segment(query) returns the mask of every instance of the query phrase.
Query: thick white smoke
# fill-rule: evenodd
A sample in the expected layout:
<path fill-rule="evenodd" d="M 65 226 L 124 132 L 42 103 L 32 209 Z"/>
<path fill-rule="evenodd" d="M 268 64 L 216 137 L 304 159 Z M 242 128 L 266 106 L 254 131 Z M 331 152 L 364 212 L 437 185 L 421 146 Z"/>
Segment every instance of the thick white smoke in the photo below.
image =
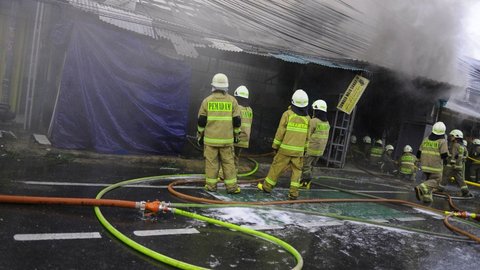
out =
<path fill-rule="evenodd" d="M 465 19 L 468 15 L 469 8 L 473 5 L 474 1 L 436 0 L 365 0 L 361 1 L 349 1 L 364 14 L 372 29 L 368 32 L 370 44 L 368 50 L 362 58 L 368 62 L 380 65 L 415 77 L 419 76 L 459 86 L 465 85 L 469 77 L 459 68 L 459 59 L 469 53 L 466 49 L 470 46 L 470 41 L 466 34 L 466 28 Z"/>

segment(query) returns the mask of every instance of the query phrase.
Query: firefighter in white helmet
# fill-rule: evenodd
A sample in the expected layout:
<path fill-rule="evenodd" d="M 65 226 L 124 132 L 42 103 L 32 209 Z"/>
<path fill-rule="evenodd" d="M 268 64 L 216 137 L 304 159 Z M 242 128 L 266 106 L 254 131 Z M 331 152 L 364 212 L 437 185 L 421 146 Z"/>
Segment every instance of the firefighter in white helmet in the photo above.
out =
<path fill-rule="evenodd" d="M 357 141 L 357 137 L 355 135 L 351 135 L 350 140 L 350 144 L 348 149 L 347 156 L 348 160 L 353 162 L 357 162 L 361 160 L 364 160 L 365 157 L 363 152 L 360 147 L 360 146 Z"/>
<path fill-rule="evenodd" d="M 386 145 L 384 153 L 382 155 L 381 167 L 380 167 L 382 172 L 385 173 L 389 174 L 394 175 L 398 172 L 397 167 L 397 163 L 395 159 L 394 161 L 393 154 L 394 149 L 393 145 L 389 144 L 387 145 Z"/>
<path fill-rule="evenodd" d="M 258 183 L 257 188 L 269 194 L 276 185 L 279 178 L 285 168 L 290 167 L 292 171 L 288 198 L 292 200 L 296 199 L 299 195 L 300 180 L 302 172 L 303 162 L 303 158 L 308 140 L 309 121 L 308 110 L 308 96 L 304 90 L 297 89 L 292 96 L 291 106 L 283 114 L 276 132 L 272 147 L 276 153 L 267 176 L 263 182 Z"/>
<path fill-rule="evenodd" d="M 253 111 L 249 104 L 249 91 L 246 86 L 241 85 L 235 90 L 234 95 L 238 102 L 240 110 L 241 118 L 241 126 L 240 133 L 238 138 L 238 142 L 234 144 L 235 148 L 235 164 L 238 171 L 239 157 L 241 153 L 242 149 L 249 148 L 249 143 L 251 131 L 253 120 Z"/>
<path fill-rule="evenodd" d="M 448 158 L 448 162 L 446 166 L 444 166 L 443 174 L 438 189 L 441 193 L 444 191 L 450 179 L 454 178 L 461 190 L 462 196 L 467 197 L 471 197 L 472 195 L 469 191 L 468 187 L 464 180 L 464 164 L 466 156 L 466 148 L 463 144 L 463 132 L 457 129 L 453 129 L 449 134 L 449 150 L 450 154 Z"/>
<path fill-rule="evenodd" d="M 377 139 L 379 140 L 376 140 L 373 146 L 371 147 L 370 152 L 368 156 L 369 166 L 372 168 L 378 169 L 379 168 L 381 164 L 382 158 L 384 151 L 383 147 L 383 143 L 381 139 Z"/>
<path fill-rule="evenodd" d="M 412 153 L 413 151 L 412 147 L 410 145 L 406 145 L 403 149 L 403 153 L 399 159 L 399 173 L 400 179 L 404 179 L 412 181 L 415 181 L 415 177 L 417 169 L 417 165 L 418 161 L 417 157 Z"/>
<path fill-rule="evenodd" d="M 473 139 L 471 146 L 471 150 L 466 161 L 466 172 L 465 179 L 467 180 L 476 182 L 480 182 L 480 139 L 476 138 L 477 139 Z"/>
<path fill-rule="evenodd" d="M 363 140 L 363 148 L 362 146 L 363 154 L 363 162 L 368 165 L 368 158 L 370 154 L 370 151 L 372 147 L 372 141 L 370 136 L 366 135 L 365 137 L 364 135 L 362 142 Z"/>
<path fill-rule="evenodd" d="M 309 120 L 308 142 L 306 154 L 304 158 L 304 162 L 302 172 L 302 178 L 301 183 L 303 188 L 311 189 L 310 188 L 312 177 L 312 166 L 316 164 L 318 160 L 323 154 L 327 144 L 329 136 L 330 126 L 327 116 L 327 103 L 323 100 L 320 99 L 315 101 L 312 105 L 313 113 L 313 117 Z"/>
<path fill-rule="evenodd" d="M 432 191 L 437 188 L 442 178 L 444 164 L 446 165 L 448 154 L 448 149 L 447 142 L 445 138 L 446 125 L 442 122 L 436 122 L 432 128 L 432 132 L 428 137 L 423 140 L 417 153 L 417 156 L 420 160 L 422 172 L 426 177 L 426 181 L 418 185 L 414 188 L 415 194 L 417 199 L 424 202 L 429 203 L 433 201 Z"/>
<path fill-rule="evenodd" d="M 216 191 L 217 189 L 219 168 L 222 167 L 224 176 L 224 183 L 228 193 L 233 194 L 240 193 L 240 189 L 237 184 L 237 178 L 234 160 L 233 144 L 238 140 L 238 135 L 240 132 L 241 123 L 240 108 L 236 99 L 227 93 L 229 85 L 227 75 L 218 72 L 212 79 L 212 93 L 202 101 L 198 114 L 198 132 L 197 137 L 200 145 L 204 144 L 205 170 L 206 183 L 205 189 L 209 191 Z"/>

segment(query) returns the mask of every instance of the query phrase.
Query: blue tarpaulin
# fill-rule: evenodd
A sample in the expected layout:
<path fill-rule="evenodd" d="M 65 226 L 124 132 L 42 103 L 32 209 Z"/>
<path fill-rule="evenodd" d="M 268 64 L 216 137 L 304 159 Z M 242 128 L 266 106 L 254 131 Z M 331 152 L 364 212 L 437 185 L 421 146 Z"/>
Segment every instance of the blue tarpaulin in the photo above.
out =
<path fill-rule="evenodd" d="M 95 20 L 76 20 L 71 27 L 71 35 L 62 77 L 60 93 L 54 115 L 50 138 L 55 147 L 71 149 L 88 149 L 103 153 L 122 154 L 154 153 L 159 154 L 174 154 L 180 152 L 185 141 L 190 88 L 191 68 L 183 62 L 165 57 L 154 51 L 144 37 L 103 24 Z"/>

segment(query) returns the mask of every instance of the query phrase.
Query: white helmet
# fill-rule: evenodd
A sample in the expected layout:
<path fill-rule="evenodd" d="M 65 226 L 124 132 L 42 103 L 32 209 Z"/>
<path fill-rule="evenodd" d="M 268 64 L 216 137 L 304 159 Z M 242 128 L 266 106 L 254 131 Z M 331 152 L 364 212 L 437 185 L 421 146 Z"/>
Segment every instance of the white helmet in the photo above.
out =
<path fill-rule="evenodd" d="M 442 122 L 437 122 L 433 125 L 432 129 L 432 133 L 436 135 L 444 135 L 446 130 L 446 127 L 444 123 Z"/>
<path fill-rule="evenodd" d="M 453 130 L 448 134 L 454 137 L 455 138 L 459 138 L 463 139 L 463 132 L 457 129 L 455 129 Z"/>
<path fill-rule="evenodd" d="M 357 141 L 357 139 L 355 135 L 351 135 L 351 139 L 350 137 L 351 141 L 351 143 L 355 144 Z"/>
<path fill-rule="evenodd" d="M 480 139 L 474 139 L 472 143 L 475 145 L 480 145 Z"/>
<path fill-rule="evenodd" d="M 303 90 L 301 89 L 297 89 L 292 96 L 292 100 L 291 103 L 297 107 L 303 108 L 308 106 L 308 103 L 309 101 L 307 93 Z"/>
<path fill-rule="evenodd" d="M 463 140 L 463 146 L 467 147 L 468 145 L 468 144 L 467 140 Z"/>
<path fill-rule="evenodd" d="M 381 139 L 378 139 L 375 143 L 382 145 L 383 145 L 383 143 Z"/>
<path fill-rule="evenodd" d="M 247 88 L 247 87 L 244 86 L 242 85 L 238 87 L 234 92 L 234 96 L 241 97 L 247 99 L 249 98 L 249 92 Z"/>
<path fill-rule="evenodd" d="M 318 100 L 317 100 L 312 104 L 312 108 L 315 110 L 320 110 L 326 112 L 327 112 L 327 105 L 325 101 L 320 99 Z"/>
<path fill-rule="evenodd" d="M 407 153 L 411 153 L 413 150 L 411 146 L 410 145 L 406 145 L 403 150 L 403 151 Z"/>
<path fill-rule="evenodd" d="M 363 138 L 363 142 L 369 144 L 371 143 L 371 138 L 368 136 L 364 136 Z"/>
<path fill-rule="evenodd" d="M 386 151 L 391 150 L 392 150 L 393 152 L 394 148 L 393 146 L 389 144 L 390 145 L 387 145 L 385 149 Z"/>
<path fill-rule="evenodd" d="M 213 90 L 219 90 L 228 91 L 228 85 L 229 87 L 228 79 L 226 75 L 222 73 L 218 73 L 213 76 L 211 85 L 213 86 Z"/>

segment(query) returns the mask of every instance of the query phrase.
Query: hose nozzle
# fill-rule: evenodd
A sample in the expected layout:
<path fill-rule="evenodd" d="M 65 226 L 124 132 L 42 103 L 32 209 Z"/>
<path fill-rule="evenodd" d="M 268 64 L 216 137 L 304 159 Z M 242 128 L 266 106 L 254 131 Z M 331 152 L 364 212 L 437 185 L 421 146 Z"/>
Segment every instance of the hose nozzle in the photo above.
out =
<path fill-rule="evenodd" d="M 445 215 L 451 215 L 457 217 L 465 218 L 469 218 L 480 221 L 480 215 L 479 215 L 475 213 L 471 213 L 466 211 L 458 212 L 453 212 L 445 211 Z"/>

